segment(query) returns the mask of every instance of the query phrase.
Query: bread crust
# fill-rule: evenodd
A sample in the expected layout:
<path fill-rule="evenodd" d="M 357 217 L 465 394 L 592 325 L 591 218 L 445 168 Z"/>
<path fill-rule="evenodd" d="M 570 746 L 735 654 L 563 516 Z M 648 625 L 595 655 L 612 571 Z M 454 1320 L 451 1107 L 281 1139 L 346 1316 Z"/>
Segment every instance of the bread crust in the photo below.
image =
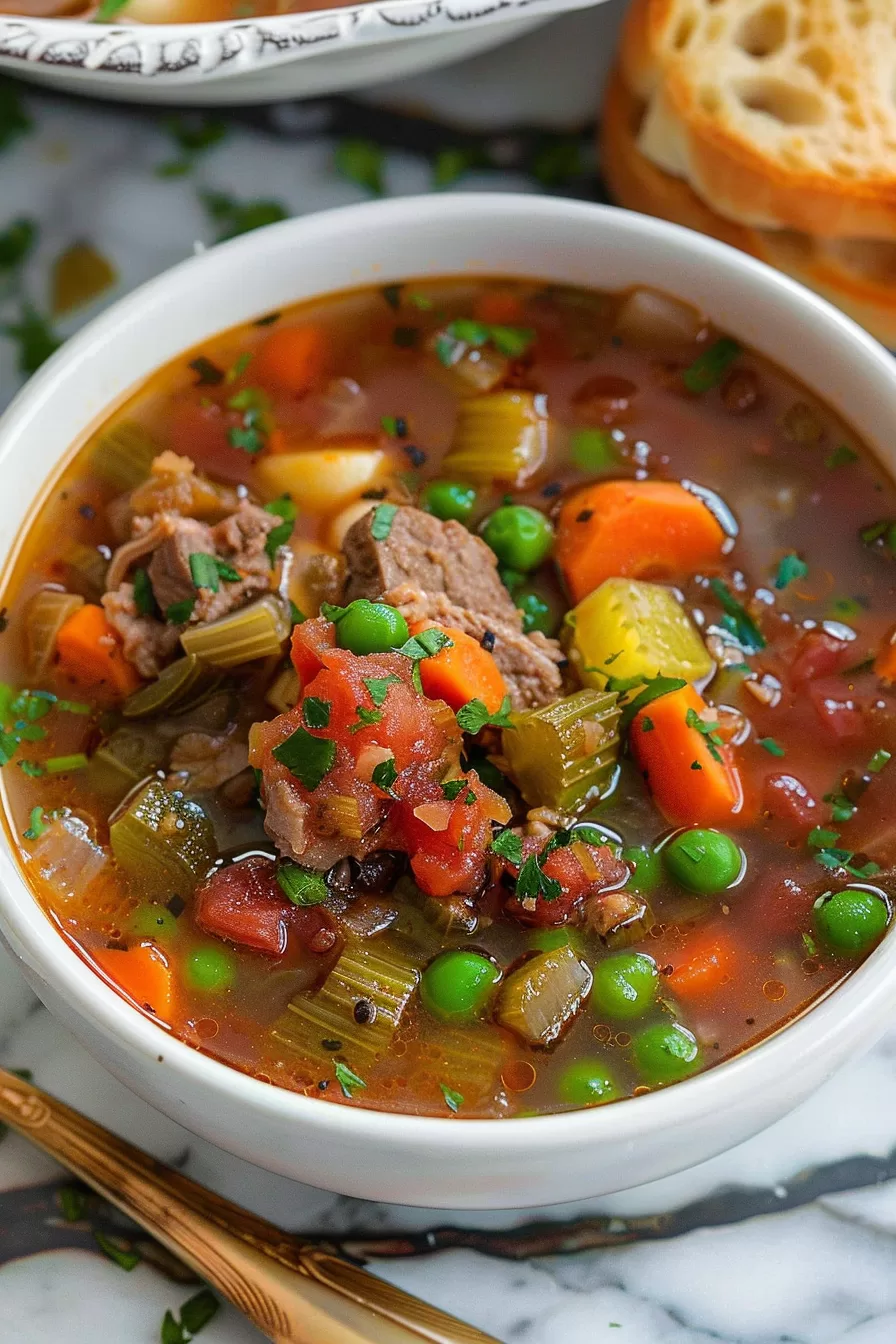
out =
<path fill-rule="evenodd" d="M 612 74 L 606 92 L 600 124 L 600 164 L 611 195 L 625 207 L 695 229 L 757 257 L 814 290 L 847 313 L 888 346 L 896 349 L 896 246 L 881 245 L 883 256 L 872 253 L 878 274 L 869 266 L 861 267 L 861 245 L 832 246 L 803 234 L 757 230 L 733 223 L 714 212 L 684 181 L 664 172 L 639 152 L 636 139 L 644 111 L 644 104 L 630 92 L 618 70 Z"/>
<path fill-rule="evenodd" d="M 746 53 L 735 39 L 756 7 L 750 0 L 730 0 L 724 9 L 705 0 L 634 0 L 623 29 L 620 63 L 628 88 L 653 105 L 650 119 L 662 126 L 677 162 L 662 161 L 644 140 L 641 150 L 684 179 L 715 213 L 756 228 L 788 228 L 832 238 L 853 237 L 896 239 L 896 116 L 890 90 L 881 86 L 883 66 L 874 45 L 895 48 L 891 0 L 864 0 L 873 12 L 864 28 L 847 23 L 847 0 L 776 0 L 768 7 L 783 14 L 793 32 L 798 22 L 808 24 L 806 38 L 789 42 L 786 53 L 758 59 Z M 747 89 L 788 100 L 787 114 L 804 116 L 805 123 L 787 124 L 750 104 Z M 827 48 L 813 39 L 816 30 L 828 33 Z M 824 82 L 810 66 L 812 59 L 827 76 Z"/>

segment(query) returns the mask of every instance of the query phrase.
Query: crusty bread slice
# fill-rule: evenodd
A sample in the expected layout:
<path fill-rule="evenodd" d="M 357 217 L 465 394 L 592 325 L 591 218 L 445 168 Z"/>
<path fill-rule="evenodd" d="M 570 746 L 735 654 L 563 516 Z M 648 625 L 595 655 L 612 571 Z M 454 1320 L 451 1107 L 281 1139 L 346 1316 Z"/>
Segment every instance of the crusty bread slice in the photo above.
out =
<path fill-rule="evenodd" d="M 633 0 L 623 31 L 620 59 L 626 85 L 648 104 L 638 141 L 642 153 L 667 172 L 686 181 L 715 212 L 740 223 L 760 228 L 792 228 L 818 236 L 896 238 L 896 6 L 892 0 Z"/>
<path fill-rule="evenodd" d="M 896 349 L 896 244 L 869 240 L 826 241 L 791 231 L 763 231 L 736 224 L 713 212 L 684 181 L 661 170 L 638 150 L 638 136 L 646 105 L 628 91 L 618 71 L 610 79 L 603 108 L 600 131 L 600 157 L 603 174 L 612 195 L 623 206 L 695 229 L 746 251 L 796 279 L 841 308 L 888 346 Z"/>

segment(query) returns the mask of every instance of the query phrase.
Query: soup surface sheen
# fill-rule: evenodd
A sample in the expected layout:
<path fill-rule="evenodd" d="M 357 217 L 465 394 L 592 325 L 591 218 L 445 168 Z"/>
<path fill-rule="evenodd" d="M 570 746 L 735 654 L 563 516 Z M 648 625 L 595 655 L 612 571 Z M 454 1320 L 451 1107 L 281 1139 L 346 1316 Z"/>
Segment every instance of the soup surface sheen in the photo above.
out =
<path fill-rule="evenodd" d="M 424 281 L 329 297 L 222 334 L 153 376 L 74 453 L 33 516 L 5 588 L 0 733 L 8 821 L 27 881 L 64 939 L 129 1001 L 192 1046 L 269 1082 L 337 1103 L 440 1116 L 511 1117 L 606 1103 L 683 1079 L 753 1045 L 829 992 L 876 944 L 890 922 L 896 835 L 889 798 L 896 745 L 893 485 L 847 427 L 779 370 L 714 330 L 691 308 L 648 291 L 607 295 L 516 281 Z"/>

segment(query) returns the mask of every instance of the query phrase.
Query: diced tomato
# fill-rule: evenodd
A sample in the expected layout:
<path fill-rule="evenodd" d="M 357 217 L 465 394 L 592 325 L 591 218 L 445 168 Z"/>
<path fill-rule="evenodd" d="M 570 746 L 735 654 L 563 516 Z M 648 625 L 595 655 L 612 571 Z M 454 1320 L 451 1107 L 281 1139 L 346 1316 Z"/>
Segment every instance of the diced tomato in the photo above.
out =
<path fill-rule="evenodd" d="M 553 926 L 565 923 L 586 898 L 622 886 L 629 874 L 628 866 L 607 846 L 597 846 L 582 842 L 578 845 L 554 849 L 540 864 L 544 876 L 560 884 L 561 891 L 554 899 L 539 895 L 531 903 L 514 896 L 506 903 L 505 910 L 524 923 L 536 926 Z M 526 836 L 523 841 L 523 861 L 539 853 L 545 842 Z M 511 865 L 506 865 L 515 878 L 520 871 Z M 583 851 L 588 855 L 583 863 Z"/>
<path fill-rule="evenodd" d="M 252 856 L 217 870 L 196 892 L 194 900 L 194 917 L 198 926 L 209 934 L 274 957 L 281 957 L 286 953 L 291 935 L 307 947 L 316 933 L 332 925 L 331 915 L 317 907 L 298 908 L 289 902 L 277 883 L 275 863 L 262 856 Z"/>
<path fill-rule="evenodd" d="M 428 894 L 436 897 L 475 892 L 483 883 L 486 853 L 492 836 L 491 820 L 498 797 L 481 782 L 475 772 L 470 772 L 464 787 L 453 800 L 446 799 L 438 780 L 429 782 L 418 776 L 401 789 L 405 795 L 394 808 L 390 823 L 395 842 L 411 855 L 411 867 L 418 885 Z M 439 804 L 445 811 L 435 820 L 441 829 L 437 829 L 416 815 L 415 809 Z"/>
<path fill-rule="evenodd" d="M 225 481 L 247 484 L 252 478 L 254 457 L 242 449 L 232 446 L 228 440 L 228 431 L 241 425 L 240 413 L 225 410 L 213 403 L 203 405 L 194 399 L 184 400 L 173 403 L 168 428 L 168 446 L 177 454 L 189 457 L 199 469 Z"/>
<path fill-rule="evenodd" d="M 734 985 L 740 953 L 728 931 L 717 929 L 703 929 L 686 942 L 674 962 L 674 968 L 665 983 L 677 997 L 685 999 L 699 999 L 720 993 L 726 985 Z"/>
<path fill-rule="evenodd" d="M 813 630 L 803 635 L 796 647 L 789 674 L 791 684 L 795 687 L 820 677 L 829 677 L 846 669 L 855 661 L 855 651 L 852 642 L 838 639 L 823 630 Z"/>
<path fill-rule="evenodd" d="M 863 716 L 846 682 L 840 677 L 817 677 L 807 685 L 807 693 L 819 719 L 825 729 L 838 739 L 848 739 L 862 736 L 864 729 Z"/>
<path fill-rule="evenodd" d="M 783 823 L 791 831 L 797 833 L 807 831 L 817 824 L 820 813 L 817 801 L 803 783 L 793 775 L 776 772 L 765 779 L 762 790 L 762 809 L 774 819 Z"/>

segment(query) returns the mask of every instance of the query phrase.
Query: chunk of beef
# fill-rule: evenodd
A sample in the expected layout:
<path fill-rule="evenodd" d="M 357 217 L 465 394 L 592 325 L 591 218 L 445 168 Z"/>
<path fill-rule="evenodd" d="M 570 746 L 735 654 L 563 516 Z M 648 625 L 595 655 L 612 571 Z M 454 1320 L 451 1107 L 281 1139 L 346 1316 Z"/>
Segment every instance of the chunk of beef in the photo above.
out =
<path fill-rule="evenodd" d="M 221 579 L 217 593 L 207 588 L 198 592 L 191 619 L 192 624 L 214 621 L 243 605 L 251 596 L 271 590 L 272 568 L 265 547 L 268 533 L 282 521 L 276 516 L 244 500 L 237 511 L 214 526 L 212 552 L 240 573 L 240 580 L 231 582 Z"/>
<path fill-rule="evenodd" d="M 164 613 L 169 606 L 195 598 L 197 594 L 190 568 L 190 555 L 195 554 L 215 554 L 215 547 L 212 529 L 206 524 L 195 519 L 163 514 L 163 519 L 172 520 L 169 533 L 154 550 L 148 569 L 148 573 L 156 601 Z"/>
<path fill-rule="evenodd" d="M 178 738 L 172 749 L 169 766 L 171 773 L 167 786 L 192 793 L 215 789 L 241 773 L 248 767 L 248 745 L 245 740 L 226 734 L 213 734 L 201 732 L 187 732 Z"/>
<path fill-rule="evenodd" d="M 426 594 L 443 593 L 451 603 L 481 614 L 486 621 L 501 620 L 520 629 L 520 617 L 497 573 L 497 559 L 490 548 L 461 524 L 453 520 L 443 522 L 412 506 L 397 509 L 388 537 L 379 541 L 371 534 L 375 512 L 363 515 L 348 531 L 342 544 L 348 567 L 345 601 L 361 598 L 375 599 L 407 583 Z"/>
<path fill-rule="evenodd" d="M 523 709 L 550 703 L 561 695 L 561 676 L 559 668 L 565 657 L 558 643 L 539 632 L 524 636 L 518 622 L 486 617 L 464 606 L 456 606 L 442 593 L 425 593 L 410 584 L 386 592 L 384 600 L 399 609 L 409 623 L 420 620 L 431 620 L 441 625 L 459 629 L 481 641 L 487 634 L 494 638 L 492 653 L 503 676 L 514 708 Z"/>
<path fill-rule="evenodd" d="M 156 677 L 177 646 L 179 639 L 179 630 L 150 616 L 139 615 L 136 607 L 133 584 L 124 581 L 116 590 L 108 592 L 101 599 L 107 618 L 122 640 L 124 657 L 136 668 L 140 675 L 148 679 Z"/>
<path fill-rule="evenodd" d="M 376 846 L 376 835 L 353 839 L 337 832 L 327 813 L 327 799 L 313 806 L 303 799 L 299 791 L 289 780 L 278 779 L 265 786 L 265 830 L 274 841 L 281 853 L 309 867 L 326 871 L 341 859 L 350 857 L 361 859 Z"/>

